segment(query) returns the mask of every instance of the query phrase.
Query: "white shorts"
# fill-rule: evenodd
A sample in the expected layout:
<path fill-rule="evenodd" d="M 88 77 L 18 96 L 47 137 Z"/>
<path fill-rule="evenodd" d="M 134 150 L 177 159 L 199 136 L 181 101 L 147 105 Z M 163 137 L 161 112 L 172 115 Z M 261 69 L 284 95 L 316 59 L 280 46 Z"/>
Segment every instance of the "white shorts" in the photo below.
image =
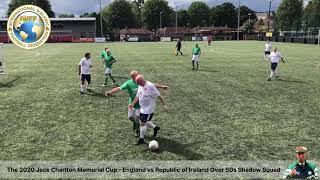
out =
<path fill-rule="evenodd" d="M 193 55 L 192 60 L 192 61 L 199 62 L 199 57 L 201 56 L 197 55 Z"/>
<path fill-rule="evenodd" d="M 106 68 L 105 73 L 106 74 L 112 74 L 112 69 L 108 68 Z"/>
<path fill-rule="evenodd" d="M 136 116 L 140 116 L 140 107 L 139 109 L 131 108 L 133 109 L 128 109 L 128 117 L 130 118 Z"/>

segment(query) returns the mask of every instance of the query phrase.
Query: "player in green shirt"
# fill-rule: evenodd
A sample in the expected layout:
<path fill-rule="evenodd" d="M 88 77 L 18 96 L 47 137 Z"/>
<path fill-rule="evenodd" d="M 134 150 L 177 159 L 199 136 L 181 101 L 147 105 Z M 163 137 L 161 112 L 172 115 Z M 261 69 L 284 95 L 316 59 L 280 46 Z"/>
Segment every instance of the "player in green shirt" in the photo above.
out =
<path fill-rule="evenodd" d="M 139 74 L 139 72 L 134 70 L 130 72 L 130 75 L 131 79 L 127 80 L 124 84 L 119 87 L 117 87 L 112 90 L 108 92 L 106 92 L 106 96 L 111 96 L 111 95 L 120 91 L 124 91 L 127 90 L 129 97 L 128 104 L 131 104 L 135 98 L 138 90 L 138 85 L 135 81 L 135 79 Z M 139 102 L 137 102 L 132 109 L 128 109 L 128 117 L 131 122 L 132 120 L 133 126 L 133 130 L 138 134 L 140 133 L 139 128 L 140 124 L 139 121 L 140 111 L 140 107 Z M 167 89 L 168 87 L 169 86 L 159 85 L 161 84 L 156 84 L 154 85 L 158 88 Z"/>
<path fill-rule="evenodd" d="M 193 66 L 192 70 L 195 70 L 195 61 L 197 65 L 196 67 L 196 70 L 198 70 L 199 64 L 199 59 L 201 55 L 201 50 L 199 46 L 197 45 L 199 44 L 196 44 L 192 51 L 192 66 Z"/>
<path fill-rule="evenodd" d="M 298 146 L 297 148 L 296 146 L 296 155 L 297 161 L 296 161 L 288 166 L 283 177 L 283 179 L 318 179 L 318 169 L 315 163 L 312 163 L 306 160 L 308 151 L 306 147 L 302 146 Z"/>
<path fill-rule="evenodd" d="M 102 59 L 104 60 L 105 68 L 106 68 L 105 71 L 105 82 L 103 86 L 107 86 L 108 78 L 110 77 L 113 82 L 112 81 L 112 85 L 116 82 L 112 75 L 112 66 L 116 61 L 116 59 L 112 56 L 110 51 L 106 47 L 107 51 L 106 49 L 106 53 L 105 55 L 102 51 Z"/>

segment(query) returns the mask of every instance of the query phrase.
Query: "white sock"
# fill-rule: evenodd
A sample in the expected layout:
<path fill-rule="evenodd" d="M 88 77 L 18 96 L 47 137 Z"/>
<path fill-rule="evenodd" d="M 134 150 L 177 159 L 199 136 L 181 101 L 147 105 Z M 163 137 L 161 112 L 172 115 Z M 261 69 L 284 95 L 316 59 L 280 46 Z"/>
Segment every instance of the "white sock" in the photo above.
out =
<path fill-rule="evenodd" d="M 80 91 L 83 92 L 84 90 L 84 85 L 81 84 L 80 87 Z"/>
<path fill-rule="evenodd" d="M 272 78 L 274 73 L 271 69 L 270 78 Z"/>
<path fill-rule="evenodd" d="M 88 89 L 90 84 L 86 84 L 86 89 Z"/>
<path fill-rule="evenodd" d="M 145 126 L 140 126 L 140 139 L 144 139 L 145 136 L 147 132 L 147 127 Z"/>
<path fill-rule="evenodd" d="M 154 124 L 150 121 L 146 122 L 147 129 L 148 128 L 152 128 L 153 129 L 157 126 Z"/>

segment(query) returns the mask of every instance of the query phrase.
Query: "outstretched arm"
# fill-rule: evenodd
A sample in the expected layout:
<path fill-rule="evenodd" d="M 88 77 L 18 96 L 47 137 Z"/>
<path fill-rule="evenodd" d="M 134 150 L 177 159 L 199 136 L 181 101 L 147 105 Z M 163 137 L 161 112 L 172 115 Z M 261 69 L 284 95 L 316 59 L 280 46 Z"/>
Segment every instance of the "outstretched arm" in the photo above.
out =
<path fill-rule="evenodd" d="M 108 92 L 106 90 L 105 96 L 111 96 L 111 95 L 120 91 L 121 91 L 120 87 L 117 87 L 112 90 Z"/>
<path fill-rule="evenodd" d="M 159 96 L 158 97 L 162 104 L 164 108 L 167 112 L 169 112 L 168 108 L 165 103 L 164 99 L 161 95 Z"/>
<path fill-rule="evenodd" d="M 159 84 L 155 84 L 156 88 L 159 89 L 166 89 L 164 90 L 168 89 L 168 86 L 163 85 Z"/>

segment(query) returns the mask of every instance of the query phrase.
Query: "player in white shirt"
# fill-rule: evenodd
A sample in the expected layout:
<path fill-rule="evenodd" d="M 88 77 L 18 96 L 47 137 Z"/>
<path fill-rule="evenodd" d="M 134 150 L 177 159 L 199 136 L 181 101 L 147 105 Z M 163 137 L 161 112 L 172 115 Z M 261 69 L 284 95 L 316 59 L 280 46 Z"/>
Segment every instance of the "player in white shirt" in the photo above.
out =
<path fill-rule="evenodd" d="M 272 46 L 271 41 L 270 43 L 269 39 L 265 45 L 265 50 L 264 59 L 268 58 L 268 56 L 269 56 L 271 52 Z"/>
<path fill-rule="evenodd" d="M 90 86 L 91 81 L 90 68 L 92 67 L 91 62 L 91 55 L 90 53 L 86 53 L 84 58 L 81 59 L 79 63 L 79 76 L 81 76 L 80 93 L 83 94 L 84 94 L 84 87 L 85 81 L 87 81 L 86 88 L 86 90 L 90 91 L 89 84 Z"/>
<path fill-rule="evenodd" d="M 163 105 L 166 111 L 168 111 L 168 109 L 166 105 L 165 104 L 163 97 L 162 97 L 154 84 L 148 81 L 146 81 L 142 75 L 138 75 L 135 80 L 136 82 L 139 86 L 138 91 L 136 97 L 133 102 L 129 105 L 129 109 L 133 108 L 135 103 L 139 101 L 140 107 L 141 105 L 140 114 L 140 138 L 138 142 L 137 141 L 137 145 L 143 144 L 145 143 L 144 139 L 147 132 L 147 128 L 151 128 L 155 130 L 154 131 L 153 137 L 156 137 L 157 134 L 160 129 L 160 127 L 155 125 L 151 121 L 154 114 L 155 109 L 156 105 L 155 103 L 156 101 L 157 96 L 158 97 Z"/>
<path fill-rule="evenodd" d="M 279 77 L 277 70 L 276 70 L 278 63 L 280 60 L 284 63 L 285 63 L 284 60 L 281 55 L 280 52 L 277 51 L 277 48 L 274 48 L 274 51 L 270 53 L 270 54 L 266 60 L 266 61 L 270 60 L 271 64 L 271 69 L 270 78 L 269 76 L 268 81 L 271 81 L 272 78 L 275 74 L 277 80 Z"/>

